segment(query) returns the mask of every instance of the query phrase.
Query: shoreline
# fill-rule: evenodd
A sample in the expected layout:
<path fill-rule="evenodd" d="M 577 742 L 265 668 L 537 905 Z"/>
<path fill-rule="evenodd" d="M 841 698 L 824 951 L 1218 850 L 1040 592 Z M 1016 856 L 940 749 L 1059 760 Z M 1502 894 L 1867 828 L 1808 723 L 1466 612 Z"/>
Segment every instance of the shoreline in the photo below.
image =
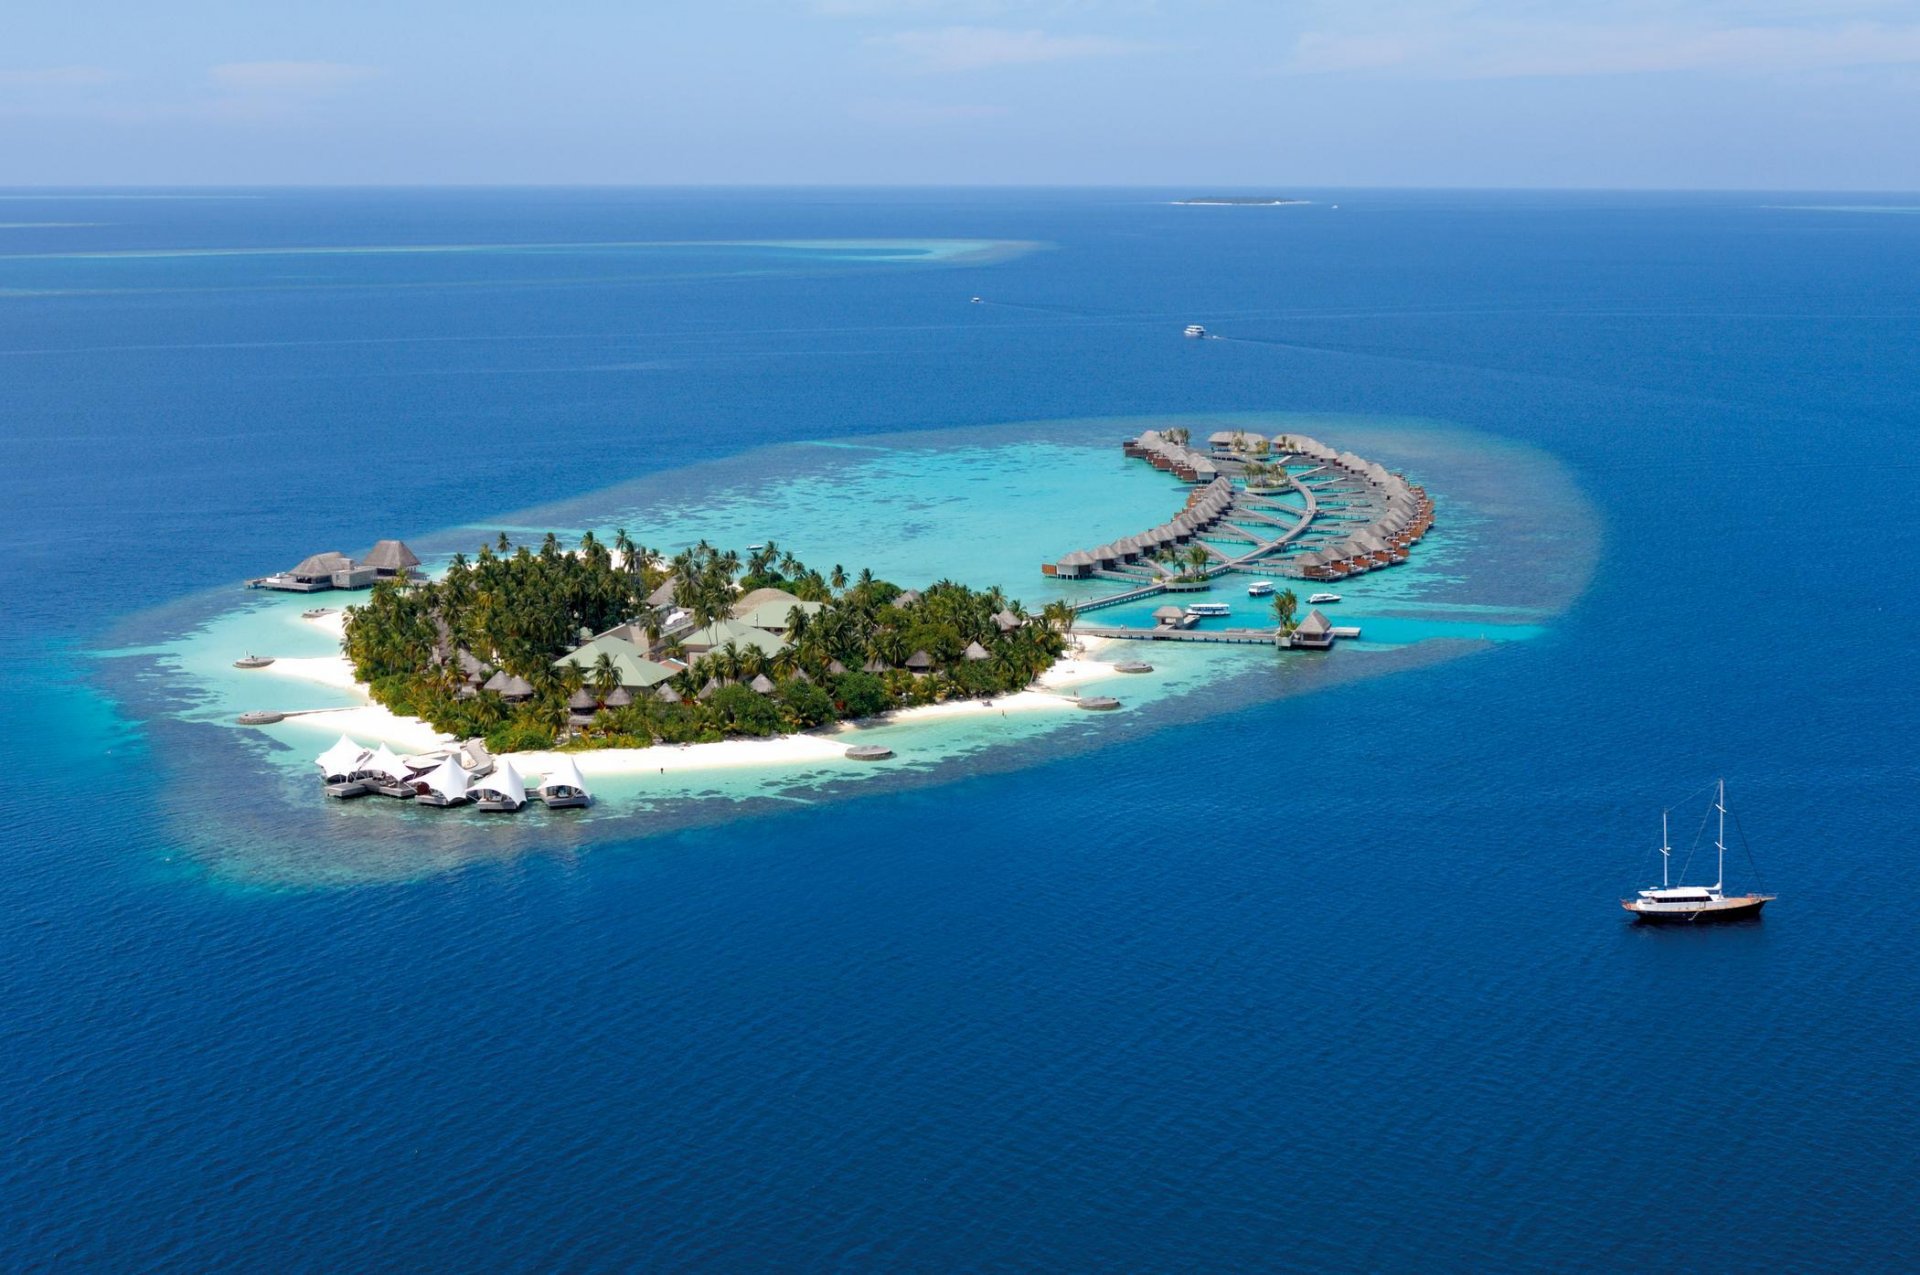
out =
<path fill-rule="evenodd" d="M 880 717 L 837 723 L 814 732 L 689 744 L 657 744 L 638 749 L 543 750 L 504 754 L 522 774 L 544 774 L 561 755 L 573 760 L 584 775 L 604 777 L 678 773 L 757 766 L 774 766 L 845 761 L 847 750 L 893 728 L 926 722 L 1001 714 L 1075 710 L 1076 696 L 1057 692 L 1118 675 L 1112 663 L 1090 658 L 1115 639 L 1076 635 L 1076 650 L 1059 660 L 1027 689 L 992 699 L 966 699 L 894 710 Z M 340 733 L 371 744 L 385 743 L 414 755 L 441 750 L 459 741 L 421 719 L 401 716 L 372 701 L 367 685 L 357 682 L 345 654 L 279 658 L 256 674 L 303 681 L 356 696 L 360 704 L 299 711 L 279 724 L 327 735 Z M 345 608 L 301 622 L 343 640 Z"/>

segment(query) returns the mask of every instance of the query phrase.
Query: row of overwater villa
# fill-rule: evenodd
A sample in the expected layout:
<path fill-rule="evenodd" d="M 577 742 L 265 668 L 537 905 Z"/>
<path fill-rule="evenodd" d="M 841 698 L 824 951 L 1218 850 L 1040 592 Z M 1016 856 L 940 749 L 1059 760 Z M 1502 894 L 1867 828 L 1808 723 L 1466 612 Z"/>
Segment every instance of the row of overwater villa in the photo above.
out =
<path fill-rule="evenodd" d="M 1087 549 L 1075 550 L 1042 567 L 1043 573 L 1064 579 L 1108 578 L 1135 586 L 1128 591 L 1081 605 L 1081 610 L 1154 592 L 1207 587 L 1207 581 L 1227 572 L 1271 574 L 1318 581 L 1336 580 L 1400 563 L 1433 525 L 1434 505 L 1424 489 L 1379 464 L 1300 435 L 1263 436 L 1245 430 L 1212 433 L 1205 455 L 1176 437 L 1150 430 L 1124 443 L 1125 452 L 1194 485 L 1183 508 L 1164 524 Z M 1157 559 L 1173 549 L 1197 543 L 1205 548 L 1207 562 L 1197 571 L 1177 572 Z"/>
<path fill-rule="evenodd" d="M 410 757 L 399 756 L 384 744 L 371 750 L 344 735 L 316 759 L 328 796 L 341 799 L 378 795 L 439 809 L 470 805 L 482 812 L 515 813 L 529 805 L 529 792 L 550 809 L 585 808 L 593 800 L 575 763 L 563 755 L 532 789 L 508 758 L 492 759 L 479 739 L 470 741 L 456 749 Z"/>

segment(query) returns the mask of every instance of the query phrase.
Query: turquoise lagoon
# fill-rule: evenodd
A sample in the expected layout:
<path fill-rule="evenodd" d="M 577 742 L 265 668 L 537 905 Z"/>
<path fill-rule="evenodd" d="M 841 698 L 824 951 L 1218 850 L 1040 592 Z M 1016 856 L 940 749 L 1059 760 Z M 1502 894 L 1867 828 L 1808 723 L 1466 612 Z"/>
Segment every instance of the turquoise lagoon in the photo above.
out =
<path fill-rule="evenodd" d="M 422 534 L 397 526 L 433 569 L 505 531 L 519 541 L 626 530 L 640 543 L 669 553 L 700 540 L 735 549 L 767 540 L 824 570 L 835 563 L 913 587 L 944 578 L 1001 588 L 1030 608 L 1113 592 L 1112 582 L 1057 582 L 1038 568 L 1062 553 L 1163 522 L 1185 502 L 1186 485 L 1120 453 L 1119 440 L 1145 428 L 1185 424 L 1199 431 L 1229 425 L 1313 434 L 1404 471 L 1435 494 L 1439 523 L 1407 565 L 1330 585 L 1344 600 L 1327 610 L 1364 634 L 1326 654 L 1144 641 L 1109 644 L 1098 659 L 1147 658 L 1151 675 L 1109 675 L 1075 686 L 1121 697 L 1124 712 L 993 711 L 864 725 L 850 733 L 896 750 L 885 766 L 789 761 L 595 779 L 598 803 L 590 812 L 530 811 L 510 821 L 380 802 L 325 803 L 313 781 L 311 758 L 341 730 L 326 712 L 254 729 L 234 722 L 250 708 L 294 712 L 360 705 L 358 696 L 324 684 L 231 666 L 244 653 L 287 659 L 335 654 L 333 639 L 300 612 L 352 604 L 361 594 L 288 595 L 235 590 L 198 596 L 127 621 L 96 662 L 110 688 L 161 737 L 150 763 L 173 772 L 186 858 L 223 878 L 256 884 L 304 885 L 402 879 L 522 852 L 572 853 L 603 840 L 1018 766 L 1242 706 L 1541 636 L 1583 589 L 1597 549 L 1597 520 L 1576 486 L 1550 455 L 1523 445 L 1435 422 L 1242 413 L 1039 422 L 769 447 L 471 525 Z M 1206 596 L 1232 605 L 1231 626 L 1269 623 L 1268 601 L 1245 596 L 1246 577 L 1229 577 Z M 1147 626 L 1156 600 L 1097 611 L 1089 623 Z M 358 552 L 360 545 L 288 544 L 287 563 L 324 548 Z"/>

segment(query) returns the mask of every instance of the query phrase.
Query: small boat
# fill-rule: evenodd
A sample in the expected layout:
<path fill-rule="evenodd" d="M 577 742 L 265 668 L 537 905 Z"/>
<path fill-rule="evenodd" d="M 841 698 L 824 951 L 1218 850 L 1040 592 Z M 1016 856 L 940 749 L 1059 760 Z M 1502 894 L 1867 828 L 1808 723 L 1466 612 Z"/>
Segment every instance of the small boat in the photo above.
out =
<path fill-rule="evenodd" d="M 1189 338 L 1203 338 L 1207 336 L 1207 330 L 1201 324 L 1190 324 L 1184 330 L 1184 335 Z"/>
<path fill-rule="evenodd" d="M 470 789 L 479 810 L 489 812 L 517 812 L 526 805 L 526 793 L 522 779 L 509 760 L 500 759 L 491 774 Z"/>
<path fill-rule="evenodd" d="M 1662 886 L 1639 891 L 1635 897 L 1621 901 L 1623 908 L 1634 915 L 1637 921 L 1651 923 L 1690 923 L 1741 920 L 1758 917 L 1765 904 L 1777 897 L 1770 894 L 1727 895 L 1724 891 L 1725 874 L 1724 869 L 1725 852 L 1724 829 L 1726 814 L 1724 784 L 1723 779 L 1716 784 L 1713 810 L 1718 814 L 1718 829 L 1716 834 L 1717 878 L 1712 886 L 1676 886 L 1671 884 L 1669 874 L 1671 850 L 1667 833 L 1667 811 L 1662 814 Z"/>
<path fill-rule="evenodd" d="M 764 543 L 756 543 L 746 546 L 750 552 L 758 552 L 763 551 L 766 547 Z"/>
<path fill-rule="evenodd" d="M 314 620 L 325 616 L 331 613 L 331 609 L 322 607 L 306 610 L 301 613 L 301 618 L 308 620 Z"/>
<path fill-rule="evenodd" d="M 1341 594 L 1326 592 L 1319 592 L 1311 595 L 1309 599 L 1309 605 L 1324 605 L 1342 602 Z"/>
<path fill-rule="evenodd" d="M 1194 618 L 1221 618 L 1229 616 L 1231 612 L 1229 605 L 1222 603 L 1195 603 L 1186 607 L 1185 614 Z"/>
<path fill-rule="evenodd" d="M 274 658 L 257 656 L 250 653 L 243 657 L 233 662 L 233 667 L 240 669 L 257 669 L 269 666 L 274 663 Z"/>
<path fill-rule="evenodd" d="M 879 761 L 893 758 L 895 754 L 892 749 L 882 745 L 853 745 L 847 749 L 845 756 L 850 760 L 863 761 Z"/>
<path fill-rule="evenodd" d="M 591 804 L 592 798 L 576 765 L 570 758 L 563 757 L 545 777 L 537 792 L 549 809 L 584 808 Z"/>
<path fill-rule="evenodd" d="M 970 298 L 970 304 L 983 304 L 983 298 L 977 295 Z"/>
<path fill-rule="evenodd" d="M 1265 580 L 1250 582 L 1247 591 L 1249 597 L 1263 597 L 1272 595 L 1275 591 L 1273 582 Z"/>

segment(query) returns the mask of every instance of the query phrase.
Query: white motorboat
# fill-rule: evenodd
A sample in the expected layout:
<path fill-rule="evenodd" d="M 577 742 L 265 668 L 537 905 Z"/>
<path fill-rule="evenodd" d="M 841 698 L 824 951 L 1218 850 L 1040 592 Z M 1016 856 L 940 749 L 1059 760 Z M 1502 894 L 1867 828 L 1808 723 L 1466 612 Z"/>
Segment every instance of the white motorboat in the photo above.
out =
<path fill-rule="evenodd" d="M 1275 586 L 1272 581 L 1261 580 L 1249 583 L 1247 591 L 1249 597 L 1263 597 L 1273 595 Z"/>
<path fill-rule="evenodd" d="M 1342 602 L 1342 598 L 1339 594 L 1327 592 L 1319 592 L 1311 595 L 1308 600 L 1310 605 L 1324 605 Z"/>
<path fill-rule="evenodd" d="M 1203 338 L 1207 336 L 1207 330 L 1201 324 L 1190 324 L 1184 330 L 1184 335 L 1189 338 Z"/>
<path fill-rule="evenodd" d="M 1222 603 L 1196 603 L 1188 606 L 1185 613 L 1190 617 L 1199 618 L 1221 618 L 1229 616 L 1231 612 L 1229 605 Z"/>

